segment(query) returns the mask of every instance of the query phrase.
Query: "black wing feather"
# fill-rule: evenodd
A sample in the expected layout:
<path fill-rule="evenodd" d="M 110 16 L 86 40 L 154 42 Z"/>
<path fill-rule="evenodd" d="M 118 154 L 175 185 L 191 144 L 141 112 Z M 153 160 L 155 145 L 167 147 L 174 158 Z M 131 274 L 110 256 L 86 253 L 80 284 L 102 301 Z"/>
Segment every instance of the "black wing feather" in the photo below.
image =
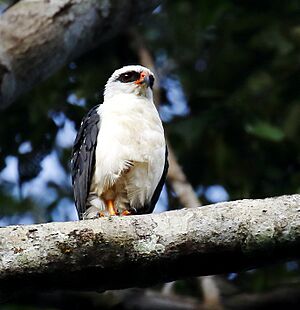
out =
<path fill-rule="evenodd" d="M 152 213 L 158 200 L 164 184 L 166 179 L 169 166 L 168 159 L 168 149 L 166 145 L 165 158 L 165 163 L 162 175 L 160 180 L 152 196 L 150 203 L 145 206 L 142 208 L 137 210 L 137 214 L 143 214 Z"/>
<path fill-rule="evenodd" d="M 97 105 L 89 111 L 87 115 L 83 119 L 75 140 L 72 152 L 71 167 L 72 180 L 75 202 L 79 218 L 82 219 L 82 215 L 86 210 L 86 202 L 89 192 L 94 171 L 95 161 L 95 153 L 97 142 L 97 138 L 99 130 L 100 120 L 99 114 L 97 112 L 99 105 Z"/>

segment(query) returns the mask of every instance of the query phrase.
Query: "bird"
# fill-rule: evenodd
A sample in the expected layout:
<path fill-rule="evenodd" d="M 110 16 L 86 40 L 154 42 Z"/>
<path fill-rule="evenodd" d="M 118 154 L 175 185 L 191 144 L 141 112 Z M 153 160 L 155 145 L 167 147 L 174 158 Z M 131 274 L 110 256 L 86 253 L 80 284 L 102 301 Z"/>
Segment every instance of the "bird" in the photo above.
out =
<path fill-rule="evenodd" d="M 147 68 L 140 65 L 128 65 L 114 71 L 106 83 L 102 103 L 93 107 L 83 119 L 73 145 L 71 161 L 71 170 L 74 198 L 79 220 L 92 219 L 102 217 L 133 215 L 151 213 L 156 205 L 166 179 L 168 168 L 168 152 L 163 125 L 153 99 L 153 87 L 155 80 L 154 74 Z"/>

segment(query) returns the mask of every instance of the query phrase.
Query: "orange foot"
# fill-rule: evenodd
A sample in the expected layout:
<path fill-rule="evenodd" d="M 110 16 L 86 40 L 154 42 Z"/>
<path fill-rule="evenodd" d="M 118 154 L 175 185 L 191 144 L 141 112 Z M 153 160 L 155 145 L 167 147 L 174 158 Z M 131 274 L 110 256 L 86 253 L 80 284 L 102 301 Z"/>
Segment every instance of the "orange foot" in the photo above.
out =
<path fill-rule="evenodd" d="M 110 216 L 114 216 L 118 214 L 117 213 L 115 210 L 114 205 L 114 200 L 107 200 L 108 211 Z"/>

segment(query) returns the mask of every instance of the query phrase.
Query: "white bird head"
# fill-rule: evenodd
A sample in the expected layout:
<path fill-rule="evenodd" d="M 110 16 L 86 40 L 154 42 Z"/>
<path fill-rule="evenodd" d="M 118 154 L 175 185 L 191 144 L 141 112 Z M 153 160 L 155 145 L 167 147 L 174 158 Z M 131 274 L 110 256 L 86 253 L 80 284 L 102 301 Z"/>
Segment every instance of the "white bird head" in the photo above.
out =
<path fill-rule="evenodd" d="M 108 80 L 106 84 L 104 94 L 105 98 L 110 98 L 116 95 L 127 94 L 134 94 L 138 96 L 143 96 L 151 100 L 153 99 L 152 87 L 154 83 L 154 75 L 148 68 L 138 65 L 128 65 L 130 66 L 125 66 L 115 71 L 112 75 Z"/>

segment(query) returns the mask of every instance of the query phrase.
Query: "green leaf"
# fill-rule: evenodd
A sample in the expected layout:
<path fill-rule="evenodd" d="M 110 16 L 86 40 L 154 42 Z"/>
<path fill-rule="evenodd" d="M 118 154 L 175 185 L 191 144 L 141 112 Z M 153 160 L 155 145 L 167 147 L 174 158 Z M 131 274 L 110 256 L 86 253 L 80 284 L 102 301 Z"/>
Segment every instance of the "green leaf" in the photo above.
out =
<path fill-rule="evenodd" d="M 247 133 L 251 134 L 260 138 L 261 138 L 275 142 L 279 142 L 283 140 L 285 136 L 283 130 L 282 132 L 281 128 L 275 126 L 267 122 L 263 121 L 257 121 L 257 122 L 250 124 L 246 124 L 245 129 Z"/>

